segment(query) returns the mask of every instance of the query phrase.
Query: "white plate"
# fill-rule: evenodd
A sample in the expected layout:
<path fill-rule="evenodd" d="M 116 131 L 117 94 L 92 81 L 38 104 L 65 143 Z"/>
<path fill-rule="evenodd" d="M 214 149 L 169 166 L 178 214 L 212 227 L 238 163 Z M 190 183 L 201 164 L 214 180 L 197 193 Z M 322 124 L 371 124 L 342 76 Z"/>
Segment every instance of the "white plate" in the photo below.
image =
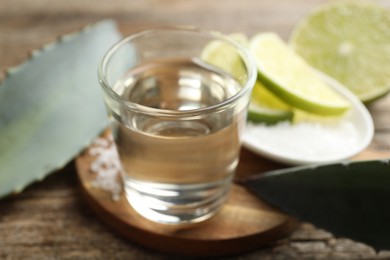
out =
<path fill-rule="evenodd" d="M 296 165 L 308 164 L 327 163 L 349 159 L 363 150 L 369 145 L 373 137 L 374 131 L 373 121 L 369 112 L 356 96 L 335 80 L 323 74 L 320 74 L 331 87 L 346 98 L 351 102 L 351 108 L 342 119 L 333 122 L 319 123 L 308 122 L 304 123 L 291 124 L 287 122 L 281 123 L 274 126 L 256 125 L 248 123 L 244 132 L 243 139 L 243 145 L 250 150 L 260 155 L 285 164 Z"/>

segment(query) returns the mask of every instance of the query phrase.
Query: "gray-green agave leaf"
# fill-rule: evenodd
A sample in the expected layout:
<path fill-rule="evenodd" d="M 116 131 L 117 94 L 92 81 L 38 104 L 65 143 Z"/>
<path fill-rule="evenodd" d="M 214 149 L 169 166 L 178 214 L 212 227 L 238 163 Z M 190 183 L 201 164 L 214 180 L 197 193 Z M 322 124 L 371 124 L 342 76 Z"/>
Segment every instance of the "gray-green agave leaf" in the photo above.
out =
<path fill-rule="evenodd" d="M 64 36 L 57 42 L 45 46 L 40 50 L 33 52 L 31 58 L 21 65 L 9 71 L 8 75 L 0 86 L 0 197 L 13 192 L 18 192 L 32 182 L 43 178 L 48 174 L 62 167 L 70 161 L 97 135 L 107 126 L 107 118 L 104 106 L 102 95 L 97 78 L 97 67 L 100 60 L 109 47 L 121 38 L 113 21 L 104 21 L 74 34 Z"/>

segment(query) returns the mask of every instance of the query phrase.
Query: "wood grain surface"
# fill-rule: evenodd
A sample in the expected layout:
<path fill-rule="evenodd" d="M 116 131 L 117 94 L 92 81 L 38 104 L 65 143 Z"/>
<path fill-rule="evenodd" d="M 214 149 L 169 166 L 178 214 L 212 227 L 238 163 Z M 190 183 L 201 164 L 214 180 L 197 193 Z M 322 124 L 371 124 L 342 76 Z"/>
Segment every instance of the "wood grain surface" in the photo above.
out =
<path fill-rule="evenodd" d="M 327 1 L 321 0 L 263 0 L 188 1 L 172 0 L 113 0 L 109 1 L 75 0 L 60 1 L 38 0 L 0 0 L 0 78 L 4 75 L 7 68 L 18 65 L 26 58 L 31 50 L 56 39 L 59 35 L 77 30 L 86 25 L 107 18 L 115 19 L 119 23 L 120 29 L 125 35 L 137 30 L 163 24 L 188 24 L 221 31 L 227 33 L 240 31 L 251 35 L 263 31 L 275 31 L 286 40 L 298 20 L 312 8 Z M 170 255 L 158 253 L 134 243 L 123 237 L 98 219 L 82 197 L 73 161 L 62 170 L 54 173 L 41 182 L 32 185 L 20 194 L 0 199 L 0 259 L 171 259 Z M 375 252 L 370 246 L 343 238 L 337 238 L 327 231 L 319 229 L 308 223 L 301 223 L 295 232 L 271 245 L 228 259 L 390 259 L 390 251 Z M 387 156 L 390 151 L 390 95 L 369 106 L 375 125 L 375 136 L 367 151 L 363 152 L 360 158 L 376 158 Z M 283 166 L 260 157 L 244 149 L 238 169 L 241 176 L 250 175 Z M 377 2 L 390 9 L 390 0 L 378 0 L 370 2 Z"/>

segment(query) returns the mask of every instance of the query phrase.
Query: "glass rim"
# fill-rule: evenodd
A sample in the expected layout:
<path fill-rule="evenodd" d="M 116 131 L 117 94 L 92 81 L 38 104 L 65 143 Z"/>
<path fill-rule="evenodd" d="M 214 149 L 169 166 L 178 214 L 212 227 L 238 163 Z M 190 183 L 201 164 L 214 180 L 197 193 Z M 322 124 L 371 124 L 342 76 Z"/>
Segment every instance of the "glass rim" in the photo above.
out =
<path fill-rule="evenodd" d="M 137 31 L 122 39 L 111 47 L 108 50 L 103 57 L 98 66 L 98 80 L 104 91 L 108 96 L 128 109 L 142 113 L 163 116 L 195 116 L 213 111 L 218 111 L 234 103 L 252 89 L 255 83 L 257 76 L 257 70 L 255 60 L 242 45 L 234 41 L 228 36 L 220 32 L 213 30 L 202 29 L 194 26 L 159 26 L 151 28 Z M 161 31 L 174 32 L 185 32 L 195 34 L 201 34 L 210 37 L 210 40 L 221 40 L 228 43 L 236 48 L 239 52 L 247 69 L 248 76 L 245 83 L 241 89 L 232 96 L 222 101 L 212 105 L 195 109 L 181 110 L 175 110 L 155 108 L 135 103 L 125 99 L 116 93 L 108 82 L 105 72 L 109 62 L 114 54 L 124 45 L 130 42 L 134 39 L 158 32 L 163 32 Z"/>

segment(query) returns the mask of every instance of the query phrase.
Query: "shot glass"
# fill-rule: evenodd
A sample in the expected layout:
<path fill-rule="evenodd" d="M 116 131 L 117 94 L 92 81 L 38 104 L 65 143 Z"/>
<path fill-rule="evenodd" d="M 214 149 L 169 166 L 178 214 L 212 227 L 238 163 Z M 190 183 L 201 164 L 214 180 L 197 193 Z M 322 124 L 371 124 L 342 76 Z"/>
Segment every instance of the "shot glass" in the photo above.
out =
<path fill-rule="evenodd" d="M 113 134 L 122 167 L 122 175 L 126 197 L 132 207 L 145 218 L 158 223 L 172 224 L 193 223 L 205 220 L 215 214 L 227 197 L 239 159 L 240 139 L 245 124 L 248 104 L 257 73 L 254 61 L 243 47 L 221 33 L 194 28 L 182 27 L 162 27 L 143 31 L 130 35 L 112 47 L 103 58 L 98 70 L 98 77 L 104 93 L 104 99 L 110 120 Z M 213 65 L 202 57 L 206 48 L 212 41 L 228 45 L 232 55 L 240 55 L 243 68 L 239 73 L 225 70 L 222 66 Z"/>

